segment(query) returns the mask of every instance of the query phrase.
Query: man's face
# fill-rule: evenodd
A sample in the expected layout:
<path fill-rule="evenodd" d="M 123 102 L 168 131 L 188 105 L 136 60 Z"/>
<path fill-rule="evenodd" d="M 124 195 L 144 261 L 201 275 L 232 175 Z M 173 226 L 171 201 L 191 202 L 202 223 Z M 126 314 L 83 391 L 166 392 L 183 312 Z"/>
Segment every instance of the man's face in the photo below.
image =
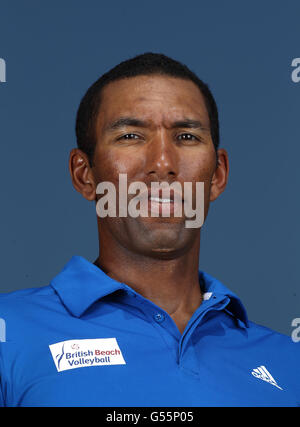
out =
<path fill-rule="evenodd" d="M 122 79 L 108 84 L 102 91 L 101 103 L 96 128 L 97 141 L 93 161 L 92 173 L 95 184 L 105 181 L 114 183 L 118 193 L 119 174 L 127 174 L 128 185 L 136 181 L 142 181 L 150 188 L 152 182 L 179 182 L 183 186 L 184 182 L 192 182 L 194 192 L 196 181 L 204 182 L 204 210 L 206 218 L 211 197 L 211 184 L 216 168 L 216 155 L 211 136 L 209 118 L 203 97 L 197 86 L 192 81 L 166 76 L 152 75 Z M 199 229 L 185 228 L 186 217 L 146 217 L 104 218 L 98 219 L 100 240 L 102 235 L 107 245 L 110 238 L 114 239 L 125 248 L 136 253 L 153 256 L 175 256 L 185 251 L 193 245 L 200 234 Z M 116 124 L 118 120 L 123 118 L 133 119 L 140 122 L 129 121 Z M 181 122 L 195 122 L 192 126 Z"/>

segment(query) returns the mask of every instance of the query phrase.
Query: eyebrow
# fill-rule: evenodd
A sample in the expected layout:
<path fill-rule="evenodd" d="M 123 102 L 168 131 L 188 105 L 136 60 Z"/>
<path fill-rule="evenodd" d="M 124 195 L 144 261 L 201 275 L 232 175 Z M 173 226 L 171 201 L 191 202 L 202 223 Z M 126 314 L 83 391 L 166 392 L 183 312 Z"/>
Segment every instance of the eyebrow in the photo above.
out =
<path fill-rule="evenodd" d="M 126 126 L 141 127 L 143 128 L 150 127 L 150 123 L 146 121 L 131 117 L 122 117 L 108 124 L 104 129 L 105 132 L 112 132 Z M 171 126 L 172 129 L 177 128 L 187 128 L 194 129 L 209 130 L 201 121 L 185 118 L 185 119 L 173 122 Z"/>

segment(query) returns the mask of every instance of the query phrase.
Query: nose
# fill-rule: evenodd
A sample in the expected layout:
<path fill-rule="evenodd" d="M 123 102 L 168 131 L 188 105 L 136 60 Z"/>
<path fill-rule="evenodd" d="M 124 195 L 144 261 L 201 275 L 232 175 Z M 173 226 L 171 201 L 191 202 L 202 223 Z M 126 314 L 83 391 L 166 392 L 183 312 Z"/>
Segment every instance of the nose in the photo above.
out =
<path fill-rule="evenodd" d="M 158 181 L 173 181 L 178 174 L 178 156 L 175 145 L 165 133 L 162 128 L 153 138 L 151 142 L 148 146 L 146 167 L 146 171 L 147 175 L 154 179 Z"/>

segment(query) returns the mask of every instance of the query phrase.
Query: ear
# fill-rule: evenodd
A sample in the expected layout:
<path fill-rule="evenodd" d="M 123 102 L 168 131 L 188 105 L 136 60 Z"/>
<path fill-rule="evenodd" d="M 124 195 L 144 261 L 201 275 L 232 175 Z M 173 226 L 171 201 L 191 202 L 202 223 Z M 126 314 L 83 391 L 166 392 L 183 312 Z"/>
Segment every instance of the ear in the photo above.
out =
<path fill-rule="evenodd" d="M 217 166 L 212 179 L 211 186 L 210 197 L 210 201 L 216 200 L 219 196 L 225 189 L 228 181 L 229 167 L 229 163 L 227 151 L 224 149 L 217 150 L 218 156 Z"/>
<path fill-rule="evenodd" d="M 88 157 L 85 153 L 78 149 L 72 149 L 70 153 L 69 160 L 69 169 L 73 185 L 76 190 L 83 195 L 86 199 L 90 201 L 95 200 L 96 196 L 96 189 L 93 176 Z"/>

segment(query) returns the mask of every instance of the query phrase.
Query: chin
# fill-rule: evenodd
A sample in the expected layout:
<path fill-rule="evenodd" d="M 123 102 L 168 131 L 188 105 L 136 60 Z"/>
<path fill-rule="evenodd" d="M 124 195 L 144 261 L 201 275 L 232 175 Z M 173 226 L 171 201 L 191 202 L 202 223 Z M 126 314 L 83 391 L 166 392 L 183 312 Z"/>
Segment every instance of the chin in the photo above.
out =
<path fill-rule="evenodd" d="M 170 227 L 164 229 L 160 226 L 159 229 L 152 230 L 147 230 L 139 246 L 143 253 L 157 258 L 170 259 L 175 258 L 187 251 L 187 249 L 191 247 L 192 241 L 190 233 L 185 233 L 184 230 L 176 228 L 175 230 Z"/>

